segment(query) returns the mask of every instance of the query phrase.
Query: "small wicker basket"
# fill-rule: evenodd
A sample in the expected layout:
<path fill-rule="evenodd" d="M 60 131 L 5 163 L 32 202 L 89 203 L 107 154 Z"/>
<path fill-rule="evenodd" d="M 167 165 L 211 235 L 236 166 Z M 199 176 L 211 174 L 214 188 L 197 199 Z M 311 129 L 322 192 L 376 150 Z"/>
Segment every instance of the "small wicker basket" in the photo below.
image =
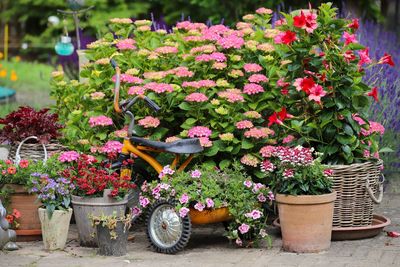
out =
<path fill-rule="evenodd" d="M 19 159 L 29 159 L 35 161 L 39 161 L 44 159 L 42 158 L 47 158 L 47 154 L 50 156 L 56 153 L 60 153 L 66 150 L 66 147 L 58 143 L 50 143 L 45 145 L 38 143 L 26 143 L 26 141 L 31 140 L 38 140 L 36 136 L 31 136 L 18 143 L 11 145 L 9 152 L 8 159 L 17 159 L 19 156 Z"/>
<path fill-rule="evenodd" d="M 347 165 L 338 165 L 328 166 L 334 171 L 333 178 L 334 179 L 333 188 L 337 193 L 337 198 L 334 204 L 334 210 L 333 227 L 350 227 L 367 226 L 372 224 L 374 203 L 378 204 L 382 201 L 383 193 L 383 184 L 384 178 L 382 172 L 383 160 L 378 161 Z M 378 197 L 374 196 L 379 193 Z"/>

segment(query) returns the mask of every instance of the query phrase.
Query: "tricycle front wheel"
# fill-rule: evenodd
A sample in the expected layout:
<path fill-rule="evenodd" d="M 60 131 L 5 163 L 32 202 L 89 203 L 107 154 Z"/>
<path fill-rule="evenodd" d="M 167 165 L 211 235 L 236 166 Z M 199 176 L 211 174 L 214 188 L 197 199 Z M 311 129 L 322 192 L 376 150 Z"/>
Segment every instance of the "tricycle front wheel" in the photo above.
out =
<path fill-rule="evenodd" d="M 191 232 L 191 223 L 189 215 L 187 215 L 183 218 L 176 212 L 173 200 L 159 200 L 150 207 L 147 218 L 147 237 L 153 248 L 159 253 L 174 254 L 183 249 L 187 244 L 190 238 Z"/>

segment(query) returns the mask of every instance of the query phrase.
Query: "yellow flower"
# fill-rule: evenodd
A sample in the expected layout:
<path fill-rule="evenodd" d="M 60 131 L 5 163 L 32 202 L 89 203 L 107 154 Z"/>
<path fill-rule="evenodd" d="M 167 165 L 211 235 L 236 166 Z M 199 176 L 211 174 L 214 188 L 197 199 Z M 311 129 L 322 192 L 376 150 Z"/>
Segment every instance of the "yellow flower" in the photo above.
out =
<path fill-rule="evenodd" d="M 18 79 L 18 77 L 15 71 L 13 70 L 11 71 L 10 80 L 13 81 L 17 81 Z"/>
<path fill-rule="evenodd" d="M 5 77 L 7 76 L 7 70 L 6 69 L 2 69 L 1 71 L 0 69 L 0 77 L 4 78 Z"/>

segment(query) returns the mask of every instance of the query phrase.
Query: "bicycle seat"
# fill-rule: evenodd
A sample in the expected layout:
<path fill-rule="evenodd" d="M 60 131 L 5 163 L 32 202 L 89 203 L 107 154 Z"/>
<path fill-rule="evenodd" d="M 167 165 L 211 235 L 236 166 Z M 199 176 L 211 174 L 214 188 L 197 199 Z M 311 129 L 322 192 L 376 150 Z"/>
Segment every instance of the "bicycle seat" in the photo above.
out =
<path fill-rule="evenodd" d="M 154 148 L 164 150 L 168 152 L 180 154 L 191 154 L 198 153 L 202 151 L 203 151 L 203 148 L 200 144 L 200 142 L 198 138 L 183 139 L 168 143 L 164 142 L 154 141 L 143 138 L 137 137 L 131 137 L 130 140 L 135 143 Z"/>

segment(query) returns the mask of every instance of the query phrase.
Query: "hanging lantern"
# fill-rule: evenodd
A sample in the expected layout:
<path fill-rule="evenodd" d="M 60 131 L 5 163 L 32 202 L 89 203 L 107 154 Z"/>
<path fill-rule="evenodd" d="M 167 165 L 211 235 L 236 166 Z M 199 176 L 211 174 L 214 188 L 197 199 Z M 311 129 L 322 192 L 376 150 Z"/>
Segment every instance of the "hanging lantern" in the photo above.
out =
<path fill-rule="evenodd" d="M 58 55 L 63 56 L 67 56 L 71 55 L 74 51 L 74 47 L 72 43 L 71 42 L 71 37 L 67 36 L 62 36 L 60 41 L 55 45 L 55 50 Z"/>
<path fill-rule="evenodd" d="M 67 0 L 69 8 L 72 10 L 76 11 L 82 8 L 85 4 L 85 0 Z"/>

